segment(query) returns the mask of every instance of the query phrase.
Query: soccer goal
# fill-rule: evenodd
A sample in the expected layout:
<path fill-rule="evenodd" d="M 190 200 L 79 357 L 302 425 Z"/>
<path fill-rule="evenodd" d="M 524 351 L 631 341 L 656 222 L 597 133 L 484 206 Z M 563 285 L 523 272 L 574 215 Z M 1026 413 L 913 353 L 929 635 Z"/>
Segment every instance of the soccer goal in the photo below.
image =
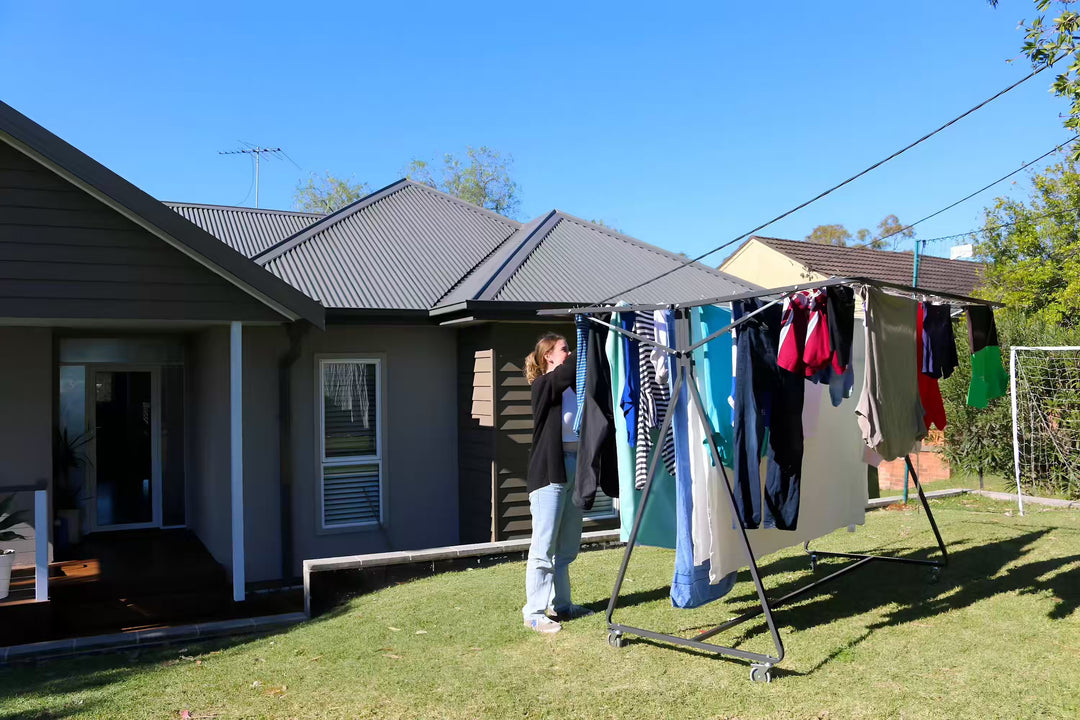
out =
<path fill-rule="evenodd" d="M 1051 491 L 1071 496 L 1080 484 L 1080 346 L 1040 347 L 1017 346 L 1010 349 L 1010 374 L 1014 467 L 1020 515 L 1024 513 L 1023 492 Z"/>

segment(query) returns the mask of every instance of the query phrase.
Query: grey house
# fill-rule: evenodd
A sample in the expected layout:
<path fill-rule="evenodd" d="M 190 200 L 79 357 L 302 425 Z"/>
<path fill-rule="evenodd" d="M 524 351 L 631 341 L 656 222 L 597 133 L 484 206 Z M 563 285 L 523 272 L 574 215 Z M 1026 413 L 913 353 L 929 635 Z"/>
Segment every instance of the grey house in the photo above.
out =
<path fill-rule="evenodd" d="M 117 544 L 182 529 L 222 568 L 237 602 L 260 583 L 298 576 L 303 559 L 501 539 L 530 533 L 524 480 L 531 428 L 527 388 L 520 365 L 539 333 L 553 327 L 572 337 L 572 327 L 537 320 L 536 309 L 596 301 L 683 263 L 679 256 L 556 210 L 523 224 L 404 179 L 327 216 L 268 210 L 159 202 L 9 107 L 0 103 L 0 490 L 45 478 L 55 514 L 59 478 L 79 481 L 79 529 Z M 750 285 L 698 263 L 628 295 L 629 301 L 665 301 L 729 294 Z M 89 462 L 75 468 L 54 467 L 54 436 L 83 437 Z M 600 503 L 589 521 L 595 528 L 615 525 L 610 504 Z M 21 564 L 33 564 L 32 538 L 19 548 Z"/>

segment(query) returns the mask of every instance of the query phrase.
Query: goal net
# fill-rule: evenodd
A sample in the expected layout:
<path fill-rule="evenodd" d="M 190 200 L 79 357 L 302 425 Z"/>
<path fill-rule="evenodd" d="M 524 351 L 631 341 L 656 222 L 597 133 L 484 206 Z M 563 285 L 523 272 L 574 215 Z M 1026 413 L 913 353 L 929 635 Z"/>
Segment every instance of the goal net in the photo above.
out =
<path fill-rule="evenodd" d="M 1024 512 L 1022 494 L 1055 494 L 1070 497 L 1080 497 L 1080 347 L 1012 347 L 1010 353 L 1010 380 L 1012 391 L 1012 409 L 1014 468 L 1020 511 Z"/>

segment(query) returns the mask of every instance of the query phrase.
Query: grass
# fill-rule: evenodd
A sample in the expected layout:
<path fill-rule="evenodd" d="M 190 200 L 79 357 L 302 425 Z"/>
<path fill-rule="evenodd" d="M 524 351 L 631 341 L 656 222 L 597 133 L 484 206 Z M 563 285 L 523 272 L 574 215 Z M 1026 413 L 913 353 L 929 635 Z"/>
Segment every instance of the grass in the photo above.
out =
<path fill-rule="evenodd" d="M 186 709 L 192 718 L 665 718 L 1076 718 L 1080 709 L 1080 512 L 1033 508 L 1021 519 L 1009 504 L 970 496 L 934 501 L 935 514 L 950 548 L 950 565 L 934 585 L 923 568 L 872 564 L 775 613 L 788 654 L 769 685 L 749 683 L 747 664 L 637 639 L 621 650 L 608 647 L 602 614 L 568 623 L 561 634 L 541 637 L 522 628 L 523 564 L 514 563 L 417 580 L 354 599 L 334 613 L 275 635 L 220 644 L 78 659 L 0 671 L 0 718 L 179 718 Z M 696 610 L 672 610 L 665 594 L 672 567 L 672 552 L 643 548 L 635 552 L 618 617 L 628 624 L 691 633 L 756 604 L 750 583 L 741 581 L 725 599 Z M 837 532 L 814 545 L 822 549 L 926 553 L 933 542 L 922 511 L 911 509 L 872 512 L 858 533 Z M 573 567 L 576 600 L 599 608 L 605 601 L 622 553 L 613 550 L 584 553 Z M 765 582 L 774 595 L 795 587 L 812 577 L 801 549 L 791 549 L 764 559 Z M 772 651 L 764 625 L 748 623 L 720 637 L 749 649 Z"/>

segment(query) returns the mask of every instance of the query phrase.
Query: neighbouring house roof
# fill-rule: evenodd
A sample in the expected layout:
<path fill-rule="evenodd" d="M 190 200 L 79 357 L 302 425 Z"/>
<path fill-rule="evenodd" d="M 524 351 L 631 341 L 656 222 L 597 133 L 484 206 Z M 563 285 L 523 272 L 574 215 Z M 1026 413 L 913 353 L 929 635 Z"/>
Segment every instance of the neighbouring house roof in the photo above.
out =
<path fill-rule="evenodd" d="M 0 102 L 0 139 L 24 153 L 180 251 L 289 319 L 306 319 L 321 327 L 325 322 L 324 308 L 300 291 L 270 274 L 214 236 L 171 209 L 5 103 Z"/>
<path fill-rule="evenodd" d="M 752 236 L 747 242 L 757 241 L 789 257 L 814 272 L 828 276 L 864 277 L 910 285 L 913 271 L 913 254 L 869 249 L 864 247 L 845 247 L 757 236 Z M 981 263 L 920 255 L 917 287 L 962 295 L 970 296 L 981 283 L 985 266 Z"/>
<path fill-rule="evenodd" d="M 324 217 L 322 213 L 297 212 L 268 209 L 164 201 L 165 205 L 221 240 L 246 257 L 250 258 L 304 229 Z"/>
<path fill-rule="evenodd" d="M 686 262 L 686 258 L 560 211 L 554 210 L 528 223 L 508 238 L 439 302 L 440 307 L 471 301 L 498 301 L 528 303 L 554 302 L 575 304 L 599 302 L 634 285 L 675 269 Z M 618 298 L 641 303 L 687 301 L 731 294 L 755 288 L 752 284 L 700 263 L 694 263 Z"/>
<path fill-rule="evenodd" d="M 422 184 L 407 180 L 400 180 L 319 220 L 305 229 L 257 254 L 253 259 L 274 274 L 332 309 L 429 310 L 455 285 L 522 225 L 518 222 L 457 199 Z"/>

